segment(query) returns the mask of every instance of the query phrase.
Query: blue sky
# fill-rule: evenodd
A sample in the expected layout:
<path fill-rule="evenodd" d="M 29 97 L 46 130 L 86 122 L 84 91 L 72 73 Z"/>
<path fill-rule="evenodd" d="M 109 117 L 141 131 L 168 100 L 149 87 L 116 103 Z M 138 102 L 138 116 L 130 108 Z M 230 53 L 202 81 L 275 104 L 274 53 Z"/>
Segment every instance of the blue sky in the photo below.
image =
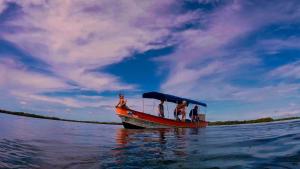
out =
<path fill-rule="evenodd" d="M 26 1 L 10 0 L 0 0 L 0 107 L 5 109 L 28 112 L 71 119 L 106 121 L 120 121 L 114 113 L 114 106 L 117 101 L 117 94 L 121 92 L 127 97 L 129 106 L 141 110 L 141 94 L 147 91 L 158 91 L 202 101 L 208 103 L 207 116 L 208 120 L 230 120 L 251 119 L 263 117 L 283 117 L 300 115 L 300 1 L 254 1 L 191 0 L 177 1 L 170 0 L 162 1 L 93 1 L 30 0 Z M 156 115 L 155 102 L 147 100 L 148 111 Z M 174 105 L 169 104 L 170 113 Z"/>

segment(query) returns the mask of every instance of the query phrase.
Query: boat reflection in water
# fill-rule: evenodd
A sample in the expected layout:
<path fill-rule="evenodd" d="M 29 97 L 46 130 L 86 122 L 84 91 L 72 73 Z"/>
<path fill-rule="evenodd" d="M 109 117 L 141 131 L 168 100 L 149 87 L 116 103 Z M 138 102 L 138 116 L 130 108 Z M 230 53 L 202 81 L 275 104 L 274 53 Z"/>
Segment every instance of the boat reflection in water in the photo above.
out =
<path fill-rule="evenodd" d="M 188 158 L 189 150 L 188 145 L 189 135 L 194 134 L 192 133 L 199 135 L 199 129 L 176 128 L 172 129 L 135 129 L 137 130 L 129 129 L 125 129 L 121 128 L 116 131 L 116 146 L 113 150 L 116 166 L 121 167 L 119 168 L 125 167 L 130 168 L 141 167 L 147 164 L 148 166 L 167 165 L 171 165 L 179 162 L 187 158 Z"/>

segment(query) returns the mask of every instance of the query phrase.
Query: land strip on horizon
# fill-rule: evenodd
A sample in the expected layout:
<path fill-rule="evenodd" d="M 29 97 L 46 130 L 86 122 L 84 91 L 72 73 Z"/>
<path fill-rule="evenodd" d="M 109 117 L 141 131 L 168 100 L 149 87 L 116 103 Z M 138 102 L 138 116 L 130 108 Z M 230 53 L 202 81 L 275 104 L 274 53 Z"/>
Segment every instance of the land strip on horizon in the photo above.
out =
<path fill-rule="evenodd" d="M 122 123 L 116 122 L 107 122 L 89 121 L 74 120 L 68 119 L 64 119 L 56 117 L 51 117 L 45 116 L 29 113 L 21 112 L 17 112 L 0 109 L 0 113 L 14 115 L 27 117 L 52 120 L 62 121 L 73 122 L 86 123 L 99 124 L 118 125 L 122 125 Z M 261 118 L 253 120 L 231 121 L 219 121 L 209 122 L 208 126 L 227 125 L 246 124 L 262 123 L 271 122 L 281 121 L 290 120 L 300 119 L 300 117 L 291 117 L 274 119 L 270 117 L 265 117 L 267 118 Z"/>

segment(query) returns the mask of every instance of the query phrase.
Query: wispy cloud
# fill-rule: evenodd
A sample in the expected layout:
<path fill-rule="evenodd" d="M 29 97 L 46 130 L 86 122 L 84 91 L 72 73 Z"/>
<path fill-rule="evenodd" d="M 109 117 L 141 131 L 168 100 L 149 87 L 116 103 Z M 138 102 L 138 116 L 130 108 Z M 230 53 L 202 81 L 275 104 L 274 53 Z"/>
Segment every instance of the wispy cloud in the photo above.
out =
<path fill-rule="evenodd" d="M 152 20 L 155 4 L 151 3 L 121 2 L 115 3 L 107 1 L 99 2 L 44 1 L 14 1 L 22 7 L 22 15 L 16 16 L 14 20 L 8 21 L 4 24 L 13 28 L 18 28 L 19 31 L 12 33 L 7 32 L 2 34 L 5 39 L 12 42 L 35 57 L 42 60 L 51 65 L 51 71 L 67 80 L 72 80 L 80 86 L 97 90 L 116 90 L 121 89 L 124 85 L 124 89 L 132 88 L 133 86 L 125 85 L 118 82 L 117 78 L 112 75 L 100 73 L 98 74 L 90 72 L 87 70 L 100 67 L 117 62 L 130 55 L 132 51 L 138 51 L 142 52 L 152 48 L 160 48 L 161 44 L 154 45 L 150 43 L 158 40 L 168 35 L 169 31 L 163 26 L 159 28 L 152 24 L 152 27 L 136 23 L 145 20 Z"/>
<path fill-rule="evenodd" d="M 20 90 L 29 91 L 34 93 L 50 91 L 69 89 L 73 88 L 72 87 L 66 83 L 66 82 L 59 78 L 44 74 L 30 71 L 28 70 L 21 64 L 12 59 L 0 59 L 0 84 L 2 89 L 4 88 L 8 90 L 6 91 L 15 90 Z"/>
<path fill-rule="evenodd" d="M 114 104 L 112 104 L 116 102 L 115 98 L 114 100 L 110 99 L 106 98 L 106 99 L 103 98 L 99 99 L 101 98 L 94 99 L 94 97 L 92 97 L 92 99 L 86 96 L 82 98 L 80 97 L 72 97 L 74 98 L 66 97 L 54 97 L 36 94 L 34 94 L 28 93 L 15 91 L 11 93 L 16 96 L 21 99 L 22 99 L 22 101 L 26 100 L 26 103 L 35 102 L 45 102 L 55 104 L 59 104 L 66 107 L 75 108 L 87 108 L 91 107 L 94 108 L 109 107 L 112 109 Z"/>
<path fill-rule="evenodd" d="M 291 63 L 290 63 L 279 67 L 271 71 L 269 74 L 272 78 L 276 78 L 276 79 L 280 78 L 289 79 L 300 79 L 300 61 L 295 62 Z"/>
<path fill-rule="evenodd" d="M 291 5 L 296 3 L 295 2 L 284 4 L 269 5 L 267 8 L 258 7 L 251 2 L 235 1 L 205 16 L 209 21 L 205 28 L 206 29 L 188 30 L 182 33 L 180 37 L 182 43 L 176 52 L 162 61 L 169 63 L 171 71 L 169 77 L 161 87 L 164 91 L 177 93 L 181 95 L 194 95 L 198 92 L 198 97 L 209 99 L 213 98 L 210 93 L 220 98 L 221 95 L 235 99 L 233 93 L 238 93 L 248 89 L 257 94 L 259 94 L 250 89 L 254 87 L 236 85 L 232 80 L 243 73 L 249 73 L 249 69 L 254 69 L 260 66 L 261 62 L 261 58 L 256 53 L 256 49 L 251 49 L 243 46 L 239 43 L 243 37 L 247 37 L 252 33 L 269 24 L 287 21 L 295 20 L 300 17 L 299 11 L 293 11 Z M 271 46 L 275 50 L 290 48 L 298 48 L 297 43 L 292 43 L 298 40 L 294 37 L 292 41 L 286 41 L 283 45 L 283 41 L 277 40 L 261 40 L 259 47 L 269 51 Z M 259 90 L 265 88 L 274 88 L 270 86 L 265 86 L 261 87 L 255 87 Z M 238 49 L 243 47 L 243 50 L 237 51 L 230 48 Z M 265 75 L 261 74 L 258 76 L 262 77 Z M 252 17 L 247 18 L 251 13 Z M 275 14 L 273 10 L 277 10 Z"/>
<path fill-rule="evenodd" d="M 0 15 L 6 8 L 6 4 L 4 0 L 1 0 L 0 3 Z"/>
<path fill-rule="evenodd" d="M 269 53 L 274 54 L 278 53 L 280 50 L 285 49 L 299 49 L 300 47 L 300 38 L 298 37 L 289 37 L 291 38 L 283 39 L 276 38 L 270 39 L 266 39 L 259 41 L 259 43 L 257 45 L 258 48 L 263 48 L 261 49 Z"/>

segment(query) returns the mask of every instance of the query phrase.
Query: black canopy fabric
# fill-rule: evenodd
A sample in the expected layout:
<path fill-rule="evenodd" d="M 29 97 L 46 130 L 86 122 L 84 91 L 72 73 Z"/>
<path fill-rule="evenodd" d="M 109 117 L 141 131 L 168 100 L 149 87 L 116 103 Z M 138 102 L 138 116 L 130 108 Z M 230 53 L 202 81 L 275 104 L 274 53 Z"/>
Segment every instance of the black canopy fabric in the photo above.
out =
<path fill-rule="evenodd" d="M 151 98 L 155 99 L 162 100 L 175 103 L 180 103 L 184 101 L 186 101 L 188 105 L 189 103 L 194 104 L 200 105 L 206 107 L 207 107 L 207 104 L 200 102 L 188 99 L 175 96 L 167 94 L 160 93 L 156 92 L 148 92 L 143 94 L 143 98 Z"/>

